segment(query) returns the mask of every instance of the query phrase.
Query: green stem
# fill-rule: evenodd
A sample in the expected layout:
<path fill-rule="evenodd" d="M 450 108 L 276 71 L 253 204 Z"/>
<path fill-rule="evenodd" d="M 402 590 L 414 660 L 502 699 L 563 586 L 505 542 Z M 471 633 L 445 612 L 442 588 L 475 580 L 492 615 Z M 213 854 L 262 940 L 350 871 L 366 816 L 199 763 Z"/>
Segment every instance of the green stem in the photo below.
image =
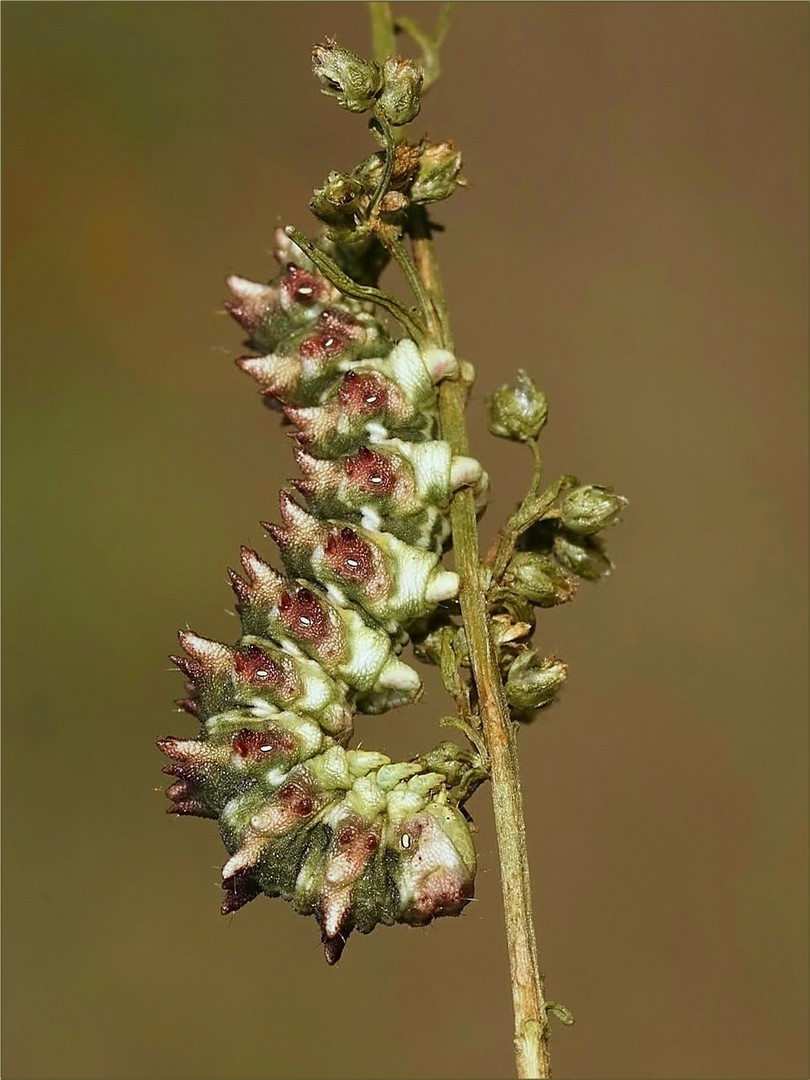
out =
<path fill-rule="evenodd" d="M 460 600 L 488 754 L 501 874 L 508 952 L 510 961 L 515 1029 L 514 1041 L 518 1078 L 544 1078 L 550 1076 L 547 1017 L 532 914 L 531 892 L 522 795 L 514 725 L 511 720 L 489 627 L 478 545 L 475 498 L 471 490 L 465 488 L 457 493 L 450 508 L 456 566 L 460 579 Z M 440 418 L 442 433 L 457 455 L 468 452 L 464 411 L 467 388 L 460 382 L 445 381 L 440 388 Z"/>
<path fill-rule="evenodd" d="M 540 520 L 547 516 L 561 494 L 578 483 L 575 476 L 565 475 L 557 480 L 540 496 L 536 491 L 537 484 L 533 482 L 532 486 L 517 509 L 510 517 L 502 529 L 485 561 L 492 566 L 492 579 L 496 584 L 500 582 L 520 536 Z"/>
<path fill-rule="evenodd" d="M 396 54 L 396 43 L 394 21 L 389 2 L 368 2 L 374 56 L 377 63 L 383 64 L 388 57 Z"/>
<path fill-rule="evenodd" d="M 385 157 L 382 172 L 368 210 L 368 218 L 372 219 L 376 216 L 380 202 L 388 190 L 393 170 L 396 142 L 390 125 L 381 116 L 376 116 L 375 120 L 382 131 L 385 142 Z"/>
<path fill-rule="evenodd" d="M 432 299 L 421 279 L 416 264 L 401 241 L 395 234 L 394 230 L 387 227 L 378 228 L 376 235 L 394 258 L 407 280 L 418 302 L 427 326 L 428 333 L 435 342 L 443 339 L 441 322 Z"/>
<path fill-rule="evenodd" d="M 430 224 L 427 213 L 423 207 L 413 206 L 409 212 L 408 230 L 411 240 L 415 264 L 419 276 L 431 301 L 431 306 L 439 325 L 439 339 L 443 347 L 453 351 L 453 338 L 438 263 L 433 245 Z"/>
<path fill-rule="evenodd" d="M 486 592 L 489 575 L 482 566 L 479 551 L 475 497 L 472 490 L 464 487 L 453 496 L 450 512 L 456 568 L 460 581 L 459 595 L 489 763 L 500 864 L 515 1025 L 514 1045 L 517 1075 L 522 1080 L 550 1077 L 547 1010 L 532 915 L 531 891 L 522 796 L 515 733 L 518 726 L 512 722 L 500 672 L 497 651 L 489 631 Z M 412 241 L 415 269 L 422 286 L 415 290 L 432 345 L 453 349 L 453 339 L 427 214 L 422 206 L 414 206 L 409 215 L 408 228 Z M 443 381 L 439 389 L 439 415 L 441 431 L 455 455 L 467 455 L 468 449 L 465 408 L 472 376 L 472 366 L 463 363 L 458 379 Z M 370 3 L 375 56 L 381 64 L 394 50 L 394 23 L 388 3 Z M 466 704 L 460 695 L 457 704 L 462 715 Z"/>
<path fill-rule="evenodd" d="M 489 761 L 499 855 L 515 1023 L 514 1046 L 518 1078 L 545 1078 L 551 1076 L 548 1042 L 548 1030 L 543 977 L 540 971 L 532 911 L 530 878 L 516 738 L 517 725 L 512 722 L 500 672 L 497 654 L 489 629 L 486 595 L 486 576 L 481 565 L 474 492 L 462 488 L 453 498 L 450 511 L 456 567 L 460 580 L 460 602 Z M 440 320 L 441 331 L 434 343 L 452 348 L 452 335 L 426 213 L 420 207 L 411 214 L 415 263 L 425 289 Z M 439 391 L 440 430 L 456 455 L 468 454 L 465 408 L 469 389 L 469 378 L 443 381 Z"/>

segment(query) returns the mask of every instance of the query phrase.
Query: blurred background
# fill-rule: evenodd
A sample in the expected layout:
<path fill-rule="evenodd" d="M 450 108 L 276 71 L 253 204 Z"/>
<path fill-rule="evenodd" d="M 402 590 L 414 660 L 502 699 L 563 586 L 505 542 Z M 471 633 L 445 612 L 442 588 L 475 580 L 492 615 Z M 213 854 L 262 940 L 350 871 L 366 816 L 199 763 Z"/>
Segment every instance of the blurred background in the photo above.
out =
<path fill-rule="evenodd" d="M 485 398 L 521 365 L 530 371 L 552 402 L 544 446 L 549 469 L 612 485 L 632 500 L 623 525 L 608 536 L 616 574 L 540 620 L 540 644 L 572 667 L 563 700 L 520 736 L 536 911 L 548 994 L 574 1010 L 577 1026 L 552 1032 L 556 1077 L 806 1078 L 806 336 L 807 6 L 802 4 L 461 3 L 444 49 L 444 74 L 414 128 L 463 148 L 470 186 L 434 214 L 448 229 L 438 242 L 459 348 L 480 373 L 470 413 L 472 443 L 494 479 L 485 540 L 522 495 L 530 470 L 521 450 L 486 435 Z M 323 963 L 316 924 L 264 899 L 226 920 L 218 914 L 222 849 L 214 823 L 166 817 L 156 736 L 192 733 L 192 719 L 171 711 L 183 681 L 167 662 L 179 625 L 232 642 L 238 632 L 224 575 L 243 542 L 273 551 L 257 522 L 276 513 L 276 491 L 293 469 L 288 441 L 234 362 L 242 334 L 222 313 L 225 273 L 270 279 L 272 228 L 291 221 L 309 228 L 307 200 L 330 168 L 349 169 L 372 148 L 364 123 L 321 96 L 309 72 L 309 46 L 329 33 L 360 52 L 369 49 L 364 7 L 356 3 L 9 3 L 3 4 L 5 479 L 5 1076 L 10 1080 L 510 1077 L 511 1004 L 489 792 L 473 799 L 481 862 L 477 900 L 459 919 L 354 938 L 336 970 Z M 435 743 L 446 702 L 431 672 L 424 705 L 357 725 L 364 745 L 407 756 Z M 422 2 L 396 9 L 432 25 L 440 7 Z"/>

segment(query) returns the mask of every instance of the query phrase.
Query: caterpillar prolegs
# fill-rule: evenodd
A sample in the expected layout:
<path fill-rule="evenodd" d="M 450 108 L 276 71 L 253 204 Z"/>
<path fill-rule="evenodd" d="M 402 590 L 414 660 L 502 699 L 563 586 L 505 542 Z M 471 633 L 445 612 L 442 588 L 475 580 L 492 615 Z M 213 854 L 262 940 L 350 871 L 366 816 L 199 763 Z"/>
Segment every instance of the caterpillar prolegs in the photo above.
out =
<path fill-rule="evenodd" d="M 344 297 L 279 230 L 275 250 L 282 271 L 269 286 L 229 277 L 235 301 L 225 306 L 247 333 L 254 354 L 237 361 L 295 428 L 296 457 L 303 476 L 290 482 L 306 506 L 281 492 L 281 525 L 263 525 L 280 549 L 285 573 L 275 571 L 254 551 L 242 548 L 242 574 L 229 572 L 244 633 L 233 648 L 181 631 L 184 656 L 171 658 L 187 677 L 187 695 L 177 703 L 202 723 L 198 739 L 164 738 L 158 745 L 172 762 L 163 770 L 177 779 L 167 790 L 171 813 L 216 818 L 230 856 L 223 869 L 223 914 L 233 912 L 258 895 L 280 896 L 320 922 L 326 960 L 335 964 L 352 929 L 367 934 L 379 923 L 425 924 L 437 916 L 458 914 L 473 896 L 476 856 L 463 804 L 481 771 L 472 753 L 450 742 L 408 762 L 393 762 L 381 752 L 347 748 L 355 713 L 378 713 L 416 700 L 422 689 L 418 673 L 398 657 L 411 626 L 457 595 L 458 578 L 440 564 L 449 531 L 448 508 L 454 489 L 469 484 L 484 496 L 487 478 L 473 458 L 453 456 L 447 443 L 437 437 L 436 384 L 456 371 L 456 358 L 445 349 L 420 349 L 409 339 L 393 342 L 370 306 Z"/>

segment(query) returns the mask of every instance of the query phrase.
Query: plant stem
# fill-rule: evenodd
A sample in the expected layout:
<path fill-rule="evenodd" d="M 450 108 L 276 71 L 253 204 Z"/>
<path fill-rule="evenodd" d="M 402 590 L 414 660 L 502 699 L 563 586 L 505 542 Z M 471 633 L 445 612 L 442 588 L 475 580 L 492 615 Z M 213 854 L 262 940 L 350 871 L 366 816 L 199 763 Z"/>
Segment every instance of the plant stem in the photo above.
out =
<path fill-rule="evenodd" d="M 373 1 L 368 3 L 371 26 L 372 43 L 374 55 L 377 62 L 382 64 L 390 56 L 396 55 L 394 20 L 389 3 Z"/>
<path fill-rule="evenodd" d="M 396 143 L 391 127 L 383 118 L 377 117 L 385 142 L 385 156 L 382 173 L 376 189 L 372 197 L 368 210 L 368 217 L 373 218 L 377 215 L 378 207 L 380 202 L 388 190 L 393 168 Z"/>
<path fill-rule="evenodd" d="M 516 738 L 517 725 L 512 722 L 488 622 L 486 598 L 487 576 L 480 563 L 475 498 L 471 489 L 462 489 L 454 496 L 450 512 L 457 573 L 460 579 L 460 601 L 491 771 L 492 794 L 498 844 L 515 1022 L 514 1040 L 517 1074 L 521 1078 L 545 1078 L 551 1076 L 543 976 L 539 970 L 537 947 L 532 914 L 530 877 Z M 435 343 L 448 348 L 453 344 L 427 217 L 421 208 L 412 212 L 414 257 L 419 275 L 442 325 L 442 331 Z M 440 427 L 454 454 L 463 455 L 469 451 L 464 409 L 470 382 L 463 378 L 443 381 L 439 391 Z"/>
<path fill-rule="evenodd" d="M 393 257 L 414 292 L 424 316 L 428 333 L 434 342 L 443 340 L 442 326 L 431 296 L 428 292 L 416 265 L 394 230 L 384 226 L 377 230 L 377 236 Z"/>
<path fill-rule="evenodd" d="M 490 637 L 478 545 L 475 499 L 471 490 L 458 491 L 451 506 L 451 520 L 457 572 L 460 578 L 460 600 L 490 765 L 493 803 L 500 863 L 515 1023 L 515 1050 L 517 1074 L 521 1079 L 550 1077 L 547 1024 L 542 975 L 539 970 L 535 933 L 532 917 L 529 868 L 515 731 L 506 701 L 494 646 Z M 466 387 L 459 382 L 444 381 L 440 389 L 440 417 L 442 433 L 457 455 L 468 451 L 464 413 Z"/>
<path fill-rule="evenodd" d="M 537 492 L 539 484 L 534 482 L 518 508 L 510 517 L 500 532 L 485 560 L 486 564 L 492 567 L 492 579 L 494 583 L 499 584 L 517 543 L 522 534 L 548 514 L 561 494 L 578 483 L 575 476 L 566 475 L 559 478 L 542 495 Z M 539 457 L 535 454 L 535 461 L 539 462 Z"/>
<path fill-rule="evenodd" d="M 460 579 L 460 601 L 490 767 L 511 976 L 515 1028 L 514 1043 L 517 1075 L 522 1080 L 551 1077 L 548 1041 L 548 1025 L 543 977 L 540 971 L 532 912 L 530 879 L 516 737 L 517 725 L 512 722 L 494 645 L 489 630 L 486 596 L 489 575 L 480 563 L 475 498 L 472 489 L 463 488 L 453 497 L 450 512 L 457 573 Z M 421 286 L 414 288 L 432 344 L 452 350 L 453 340 L 427 213 L 422 206 L 412 206 L 408 222 L 415 266 Z M 462 364 L 459 378 L 442 382 L 439 391 L 440 430 L 456 455 L 467 455 L 468 449 L 465 409 L 473 369 Z M 369 3 L 375 57 L 381 64 L 395 49 L 394 23 L 389 3 Z M 462 716 L 467 706 L 459 692 L 458 706 Z M 409 278 L 413 275 L 409 267 L 403 267 Z"/>

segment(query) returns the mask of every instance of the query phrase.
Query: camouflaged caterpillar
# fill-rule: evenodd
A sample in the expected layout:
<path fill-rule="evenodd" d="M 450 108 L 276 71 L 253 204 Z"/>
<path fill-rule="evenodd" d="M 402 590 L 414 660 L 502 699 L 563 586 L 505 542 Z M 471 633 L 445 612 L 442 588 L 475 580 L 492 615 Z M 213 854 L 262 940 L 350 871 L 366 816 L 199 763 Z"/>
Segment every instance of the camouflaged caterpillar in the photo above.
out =
<path fill-rule="evenodd" d="M 167 737 L 157 744 L 172 761 L 163 771 L 178 778 L 168 789 L 171 813 L 217 818 L 229 857 L 222 870 L 225 915 L 262 893 L 287 898 L 298 912 L 318 918 L 327 963 L 336 963 L 352 930 L 368 934 L 378 923 L 422 925 L 441 915 L 458 915 L 473 895 L 476 855 L 463 804 L 474 763 L 473 754 L 450 742 L 408 762 L 394 763 L 382 753 L 348 748 L 355 712 L 376 713 L 414 701 L 422 689 L 418 673 L 398 657 L 411 625 L 457 595 L 458 577 L 441 566 L 441 552 L 449 534 L 448 507 L 454 489 L 468 484 L 484 497 L 488 480 L 474 458 L 452 456 L 448 443 L 437 438 L 436 383 L 456 372 L 456 357 L 442 348 L 421 349 L 409 339 L 392 342 L 370 305 L 346 298 L 310 264 L 281 229 L 274 250 L 282 272 L 269 286 L 232 276 L 227 282 L 237 301 L 225 306 L 246 331 L 255 354 L 237 361 L 297 430 L 296 457 L 304 478 L 291 482 L 308 508 L 281 492 L 282 525 L 264 525 L 280 548 L 286 576 L 274 570 L 252 550 L 241 550 L 245 577 L 230 572 L 244 634 L 233 648 L 184 631 L 179 634 L 186 656 L 171 658 L 188 678 L 187 695 L 177 703 L 202 722 L 198 739 Z"/>

